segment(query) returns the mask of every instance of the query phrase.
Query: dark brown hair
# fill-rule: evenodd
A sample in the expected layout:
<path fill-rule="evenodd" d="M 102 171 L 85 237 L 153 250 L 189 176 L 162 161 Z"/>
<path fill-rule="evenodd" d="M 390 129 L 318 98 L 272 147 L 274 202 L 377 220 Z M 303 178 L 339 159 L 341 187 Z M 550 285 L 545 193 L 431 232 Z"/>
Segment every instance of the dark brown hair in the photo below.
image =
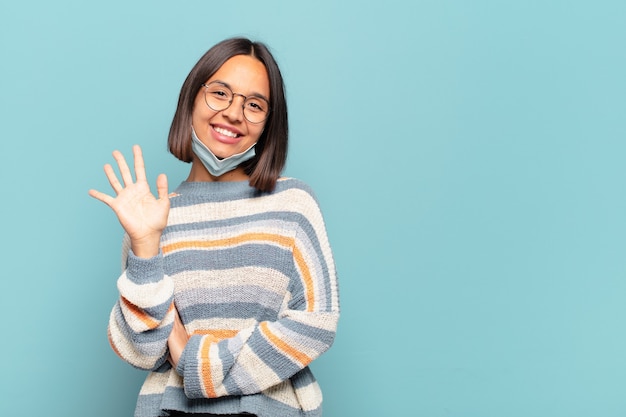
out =
<path fill-rule="evenodd" d="M 206 52 L 191 70 L 181 88 L 177 106 L 169 132 L 168 143 L 169 151 L 180 160 L 184 162 L 191 162 L 193 158 L 191 139 L 192 113 L 196 96 L 204 83 L 229 59 L 237 55 L 245 55 L 257 58 L 265 67 L 268 73 L 270 89 L 270 113 L 262 133 L 255 147 L 256 157 L 241 164 L 250 179 L 250 185 L 261 191 L 272 191 L 286 162 L 288 143 L 288 118 L 283 79 L 277 63 L 265 44 L 244 38 L 231 38 L 218 43 Z"/>

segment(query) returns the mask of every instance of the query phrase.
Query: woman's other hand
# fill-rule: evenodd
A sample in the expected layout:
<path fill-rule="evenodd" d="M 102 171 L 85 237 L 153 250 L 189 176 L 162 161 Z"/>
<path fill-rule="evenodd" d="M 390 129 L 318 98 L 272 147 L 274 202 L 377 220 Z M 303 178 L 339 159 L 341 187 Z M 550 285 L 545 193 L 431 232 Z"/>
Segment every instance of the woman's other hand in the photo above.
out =
<path fill-rule="evenodd" d="M 134 182 L 131 171 L 122 154 L 117 150 L 112 153 L 118 165 L 122 181 L 121 183 L 110 164 L 104 165 L 104 171 L 116 195 L 114 197 L 93 189 L 89 191 L 89 195 L 103 202 L 112 208 L 116 214 L 122 226 L 131 239 L 131 248 L 136 256 L 146 258 L 156 256 L 159 251 L 159 245 L 162 232 L 166 225 L 170 206 L 168 191 L 167 177 L 163 174 L 159 175 L 156 182 L 158 199 L 152 194 L 146 178 L 145 167 L 141 149 L 137 144 L 133 149 L 135 175 L 136 179 Z"/>
<path fill-rule="evenodd" d="M 169 357 L 168 359 L 174 368 L 176 368 L 184 349 L 189 339 L 189 337 L 177 311 L 174 307 L 175 316 L 172 330 L 168 339 Z"/>

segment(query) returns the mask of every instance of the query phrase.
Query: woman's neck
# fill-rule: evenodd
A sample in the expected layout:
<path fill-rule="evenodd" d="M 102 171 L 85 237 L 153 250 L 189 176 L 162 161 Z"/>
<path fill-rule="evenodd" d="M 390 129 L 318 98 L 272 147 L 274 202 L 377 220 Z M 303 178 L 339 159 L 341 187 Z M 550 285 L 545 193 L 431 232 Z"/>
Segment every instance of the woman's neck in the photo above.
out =
<path fill-rule="evenodd" d="M 187 178 L 187 182 L 217 182 L 240 181 L 245 181 L 249 180 L 249 176 L 245 173 L 244 168 L 238 167 L 231 171 L 225 173 L 219 176 L 215 176 L 208 172 L 208 171 L 201 162 L 194 158 L 190 172 Z"/>

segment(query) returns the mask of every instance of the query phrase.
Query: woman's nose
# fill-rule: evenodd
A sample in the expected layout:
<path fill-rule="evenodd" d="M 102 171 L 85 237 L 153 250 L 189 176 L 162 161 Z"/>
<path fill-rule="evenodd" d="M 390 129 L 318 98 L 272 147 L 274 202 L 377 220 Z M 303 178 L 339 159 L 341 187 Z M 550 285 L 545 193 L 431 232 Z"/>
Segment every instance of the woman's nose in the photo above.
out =
<path fill-rule="evenodd" d="M 243 106 L 245 99 L 244 97 L 240 97 L 235 95 L 232 100 L 230 106 L 226 109 L 222 111 L 223 115 L 229 119 L 235 121 L 243 121 L 244 116 L 243 113 Z"/>

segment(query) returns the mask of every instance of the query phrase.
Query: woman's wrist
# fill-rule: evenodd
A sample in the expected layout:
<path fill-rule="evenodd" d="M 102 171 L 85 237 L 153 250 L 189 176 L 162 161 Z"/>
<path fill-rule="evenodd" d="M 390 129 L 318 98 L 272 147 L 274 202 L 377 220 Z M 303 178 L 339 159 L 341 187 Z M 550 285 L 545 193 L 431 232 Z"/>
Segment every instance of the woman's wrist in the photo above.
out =
<path fill-rule="evenodd" d="M 159 237 L 155 236 L 138 240 L 131 240 L 131 248 L 135 256 L 142 258 L 148 259 L 158 255 L 160 247 L 160 235 L 157 236 Z"/>

